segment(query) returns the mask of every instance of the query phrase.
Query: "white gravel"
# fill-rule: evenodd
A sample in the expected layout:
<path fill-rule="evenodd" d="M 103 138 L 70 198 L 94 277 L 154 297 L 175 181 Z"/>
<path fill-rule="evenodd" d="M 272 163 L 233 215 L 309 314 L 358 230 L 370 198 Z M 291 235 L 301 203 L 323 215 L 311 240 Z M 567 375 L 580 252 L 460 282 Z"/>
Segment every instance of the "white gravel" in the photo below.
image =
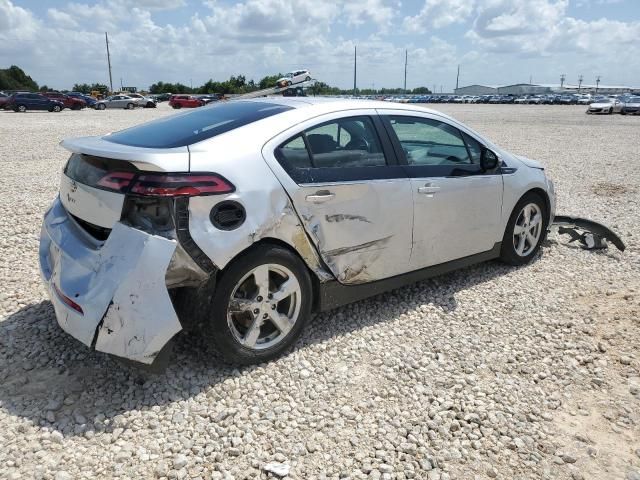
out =
<path fill-rule="evenodd" d="M 60 171 L 68 155 L 57 143 L 64 137 L 104 133 L 171 113 L 166 104 L 154 110 L 14 114 L 0 111 L 1 202 L 0 210 L 0 479 L 146 478 L 266 479 L 288 471 L 288 479 L 336 478 L 415 479 L 640 479 L 640 164 L 640 117 L 586 116 L 583 107 L 459 105 L 438 106 L 514 152 L 541 160 L 549 169 L 559 193 L 558 213 L 587 216 L 612 226 L 629 246 L 626 252 L 585 252 L 552 234 L 537 262 L 520 270 L 490 262 L 317 316 L 293 353 L 269 364 L 240 370 L 224 366 L 199 339 L 180 337 L 170 369 L 163 375 L 145 376 L 85 347 L 60 331 L 40 280 L 36 261 L 41 217 L 57 191 Z"/>

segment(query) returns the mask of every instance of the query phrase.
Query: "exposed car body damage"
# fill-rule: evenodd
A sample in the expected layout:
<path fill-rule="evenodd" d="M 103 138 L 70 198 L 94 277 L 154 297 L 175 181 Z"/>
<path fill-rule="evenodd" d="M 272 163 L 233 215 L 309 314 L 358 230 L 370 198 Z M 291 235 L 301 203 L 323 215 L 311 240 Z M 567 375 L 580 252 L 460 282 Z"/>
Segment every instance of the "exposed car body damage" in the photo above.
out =
<path fill-rule="evenodd" d="M 607 248 L 606 240 L 610 241 L 618 250 L 624 251 L 626 247 L 618 235 L 605 226 L 592 220 L 577 217 L 565 216 L 556 216 L 553 225 L 557 227 L 560 234 L 567 234 L 571 236 L 570 242 L 578 241 L 584 249 L 590 250 Z"/>
<path fill-rule="evenodd" d="M 182 328 L 168 294 L 165 277 L 177 245 L 177 241 L 147 233 L 119 222 L 114 225 L 109 237 L 103 244 L 94 241 L 79 228 L 57 199 L 45 217 L 41 236 L 40 255 L 41 272 L 49 291 L 59 324 L 67 332 L 88 346 L 95 346 L 96 350 L 148 364 L 152 363 L 159 350 Z M 81 311 L 68 308 L 65 304 L 70 298 Z"/>

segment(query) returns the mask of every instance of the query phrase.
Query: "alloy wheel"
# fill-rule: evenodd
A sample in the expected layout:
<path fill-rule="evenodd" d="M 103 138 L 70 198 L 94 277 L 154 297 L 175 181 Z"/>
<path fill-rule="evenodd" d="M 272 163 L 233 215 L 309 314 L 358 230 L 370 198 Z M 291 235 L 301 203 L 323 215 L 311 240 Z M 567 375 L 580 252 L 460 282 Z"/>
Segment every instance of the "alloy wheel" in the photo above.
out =
<path fill-rule="evenodd" d="M 227 321 L 230 331 L 238 342 L 246 348 L 261 350 L 270 348 L 281 342 L 291 330 L 297 321 L 300 313 L 302 289 L 298 280 L 291 270 L 279 264 L 264 264 L 256 267 L 243 276 L 233 289 L 227 310 Z"/>
<path fill-rule="evenodd" d="M 520 212 L 516 220 L 513 231 L 513 243 L 516 254 L 521 257 L 526 257 L 535 249 L 541 237 L 543 222 L 542 212 L 539 206 L 535 203 L 527 203 Z"/>

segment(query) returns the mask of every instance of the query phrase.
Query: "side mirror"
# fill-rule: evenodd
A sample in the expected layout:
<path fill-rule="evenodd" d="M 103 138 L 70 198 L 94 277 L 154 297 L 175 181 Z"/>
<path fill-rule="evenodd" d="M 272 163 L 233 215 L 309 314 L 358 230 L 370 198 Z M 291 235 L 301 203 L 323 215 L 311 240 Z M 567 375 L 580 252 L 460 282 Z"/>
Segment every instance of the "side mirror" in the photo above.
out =
<path fill-rule="evenodd" d="M 497 155 L 492 151 L 486 148 L 485 147 L 482 151 L 480 162 L 481 169 L 484 171 L 493 170 L 498 166 L 499 160 Z"/>

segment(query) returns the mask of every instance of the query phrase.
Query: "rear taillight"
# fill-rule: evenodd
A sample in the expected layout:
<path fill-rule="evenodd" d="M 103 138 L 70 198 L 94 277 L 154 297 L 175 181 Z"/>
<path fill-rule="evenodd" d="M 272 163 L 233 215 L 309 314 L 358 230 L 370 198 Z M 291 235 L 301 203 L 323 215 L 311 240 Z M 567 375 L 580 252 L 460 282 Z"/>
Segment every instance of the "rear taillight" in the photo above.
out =
<path fill-rule="evenodd" d="M 97 182 L 97 186 L 100 186 L 112 190 L 119 192 L 126 192 L 135 176 L 135 173 L 131 172 L 110 172 L 104 176 Z"/>
<path fill-rule="evenodd" d="M 130 172 L 109 172 L 101 178 L 97 185 L 106 189 L 122 193 L 130 193 L 143 196 L 164 197 L 195 196 L 231 193 L 236 189 L 231 183 L 219 175 L 204 173 L 164 174 L 144 174 L 140 175 Z"/>
<path fill-rule="evenodd" d="M 54 289 L 56 293 L 62 302 L 64 303 L 69 307 L 77 312 L 82 315 L 84 314 L 83 310 L 80 306 L 67 296 L 53 283 Z"/>

